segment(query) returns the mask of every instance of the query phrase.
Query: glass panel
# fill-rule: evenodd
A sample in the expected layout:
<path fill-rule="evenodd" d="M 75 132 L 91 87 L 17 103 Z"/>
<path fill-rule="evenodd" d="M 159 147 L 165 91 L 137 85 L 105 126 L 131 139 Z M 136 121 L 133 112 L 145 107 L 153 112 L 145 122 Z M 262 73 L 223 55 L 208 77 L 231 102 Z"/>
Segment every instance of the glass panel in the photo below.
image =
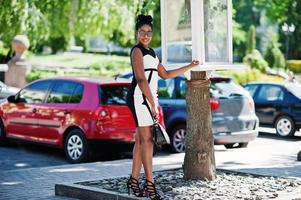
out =
<path fill-rule="evenodd" d="M 83 85 L 81 85 L 79 84 L 76 88 L 73 94 L 70 99 L 70 103 L 80 103 L 81 99 L 82 99 L 83 91 Z"/>
<path fill-rule="evenodd" d="M 47 103 L 69 103 L 72 96 L 76 87 L 77 87 L 77 84 L 69 82 L 59 82 L 55 84 L 55 85 L 52 89 L 50 93 L 48 98 L 47 99 Z"/>
<path fill-rule="evenodd" d="M 173 93 L 174 89 L 174 79 L 166 79 L 168 80 L 159 79 L 158 82 L 158 97 L 161 98 L 172 98 Z"/>
<path fill-rule="evenodd" d="M 166 23 L 167 31 L 166 29 L 167 39 L 166 43 L 167 47 L 167 63 L 180 63 L 191 62 L 192 58 L 191 32 L 191 17 L 190 4 L 190 0 L 177 0 L 177 3 L 174 2 L 174 0 L 166 0 L 167 6 Z"/>
<path fill-rule="evenodd" d="M 227 7 L 227 0 L 204 0 L 204 15 L 205 49 L 205 62 L 229 62 L 228 55 L 228 40 Z"/>
<path fill-rule="evenodd" d="M 210 90 L 211 97 L 216 98 L 227 98 L 239 94 L 239 96 L 244 95 L 246 92 L 241 86 L 228 79 L 229 80 L 219 81 L 211 81 Z"/>
<path fill-rule="evenodd" d="M 262 86 L 259 92 L 258 97 L 259 100 L 270 101 L 283 100 L 283 92 L 281 88 L 277 86 Z"/>
<path fill-rule="evenodd" d="M 38 81 L 40 82 L 36 82 L 28 86 L 22 90 L 20 91 L 19 96 L 18 98 L 20 102 L 29 103 L 42 103 L 45 97 L 47 91 L 52 82 L 50 81 Z"/>
<path fill-rule="evenodd" d="M 98 89 L 100 89 L 100 96 L 101 102 L 102 104 L 113 105 L 126 105 L 126 99 L 128 88 L 127 86 L 102 86 Z"/>

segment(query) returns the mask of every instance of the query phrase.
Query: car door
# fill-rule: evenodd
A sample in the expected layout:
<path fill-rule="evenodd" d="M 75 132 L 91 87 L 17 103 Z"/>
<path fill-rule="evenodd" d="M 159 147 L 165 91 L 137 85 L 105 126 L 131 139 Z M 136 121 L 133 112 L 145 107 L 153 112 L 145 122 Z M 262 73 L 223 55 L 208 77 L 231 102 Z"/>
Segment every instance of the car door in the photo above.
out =
<path fill-rule="evenodd" d="M 120 84 L 120 85 L 113 84 L 113 85 L 108 84 L 104 84 L 99 86 L 100 98 L 100 103 L 102 107 L 102 112 L 106 114 L 105 121 L 102 121 L 104 131 L 111 137 L 106 139 L 120 139 L 126 141 L 133 141 L 133 134 L 135 131 L 135 123 L 131 113 L 126 103 L 126 97 L 128 89 L 128 85 L 124 85 Z"/>
<path fill-rule="evenodd" d="M 67 126 L 72 123 L 72 116 L 80 102 L 82 97 L 83 91 L 84 86 L 80 83 L 74 82 L 72 81 L 56 80 L 53 85 L 44 103 L 40 107 L 38 112 L 39 114 L 39 118 L 38 123 L 39 127 L 39 131 L 36 132 L 36 137 L 41 138 L 42 142 L 47 143 L 59 143 L 60 136 Z"/>
<path fill-rule="evenodd" d="M 281 109 L 281 105 L 284 98 L 284 92 L 282 87 L 278 85 L 274 85 L 270 84 L 272 85 L 262 85 L 259 89 L 255 96 L 254 101 L 255 99 L 255 110 L 261 124 L 272 124 L 274 119 L 274 118 Z"/>
<path fill-rule="evenodd" d="M 7 137 L 15 137 L 32 140 L 39 140 L 35 137 L 38 126 L 38 118 L 39 116 L 37 112 L 40 106 L 43 102 L 48 91 L 52 83 L 52 80 L 41 80 L 43 81 L 38 81 L 31 84 L 26 87 L 19 92 L 16 96 L 16 103 L 8 103 L 8 105 L 4 107 L 4 111 L 7 122 Z"/>

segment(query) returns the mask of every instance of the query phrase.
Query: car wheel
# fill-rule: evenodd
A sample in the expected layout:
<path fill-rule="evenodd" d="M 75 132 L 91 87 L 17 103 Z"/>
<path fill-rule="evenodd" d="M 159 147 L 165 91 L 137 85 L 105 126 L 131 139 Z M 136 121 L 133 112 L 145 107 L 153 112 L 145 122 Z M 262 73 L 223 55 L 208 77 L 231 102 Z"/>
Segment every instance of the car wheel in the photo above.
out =
<path fill-rule="evenodd" d="M 290 117 L 286 115 L 281 115 L 283 116 L 278 117 L 276 121 L 274 126 L 276 130 L 277 134 L 283 137 L 290 137 L 294 135 L 296 131 L 295 123 L 294 122 L 291 117 Z"/>
<path fill-rule="evenodd" d="M 88 143 L 82 131 L 81 131 L 77 129 L 70 131 L 67 136 L 65 141 L 64 148 L 66 159 L 71 163 L 78 163 L 86 161 L 88 157 L 88 150 L 89 148 Z"/>
<path fill-rule="evenodd" d="M 176 126 L 171 133 L 171 138 L 170 136 L 171 142 L 171 151 L 175 153 L 178 153 L 185 152 L 185 142 L 186 130 L 186 126 L 184 125 L 178 125 L 180 126 Z"/>
<path fill-rule="evenodd" d="M 0 144 L 3 144 L 5 141 L 6 137 L 5 128 L 1 119 L 0 120 Z"/>
<path fill-rule="evenodd" d="M 239 148 L 246 148 L 248 145 L 248 143 L 229 143 L 231 144 L 227 144 L 223 145 L 226 146 L 224 147 L 228 149 Z"/>

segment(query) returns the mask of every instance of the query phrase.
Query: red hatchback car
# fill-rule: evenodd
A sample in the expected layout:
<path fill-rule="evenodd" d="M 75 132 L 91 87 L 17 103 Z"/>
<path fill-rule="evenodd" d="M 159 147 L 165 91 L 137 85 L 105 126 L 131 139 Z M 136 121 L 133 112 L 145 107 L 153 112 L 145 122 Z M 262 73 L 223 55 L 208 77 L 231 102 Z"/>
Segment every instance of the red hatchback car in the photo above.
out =
<path fill-rule="evenodd" d="M 0 140 L 11 138 L 19 139 L 52 145 L 64 149 L 67 160 L 72 163 L 78 163 L 86 160 L 91 149 L 91 141 L 101 141 L 107 143 L 115 142 L 130 143 L 134 143 L 135 125 L 134 120 L 130 111 L 126 104 L 126 95 L 130 82 L 105 81 L 88 78 L 63 77 L 61 78 L 43 79 L 30 83 L 16 94 L 0 104 Z M 162 110 L 161 112 L 161 123 L 163 124 Z"/>

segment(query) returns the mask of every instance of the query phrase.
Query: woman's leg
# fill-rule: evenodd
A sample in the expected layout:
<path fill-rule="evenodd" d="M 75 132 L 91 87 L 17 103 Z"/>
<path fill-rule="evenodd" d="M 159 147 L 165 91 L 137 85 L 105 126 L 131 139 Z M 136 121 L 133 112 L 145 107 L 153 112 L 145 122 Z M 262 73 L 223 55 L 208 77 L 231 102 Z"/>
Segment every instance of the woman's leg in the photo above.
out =
<path fill-rule="evenodd" d="M 147 180 L 153 182 L 153 168 L 152 164 L 153 152 L 153 141 L 152 137 L 151 126 L 147 126 L 149 127 L 138 127 L 138 131 L 141 147 L 140 145 L 141 152 L 141 156 L 142 162 L 144 169 L 145 175 Z"/>
<path fill-rule="evenodd" d="M 135 138 L 135 142 L 133 150 L 133 155 L 132 172 L 132 177 L 133 177 L 138 180 L 138 176 L 139 177 L 142 165 L 141 152 L 141 144 L 140 137 L 138 131 L 138 127 L 136 130 Z"/>

